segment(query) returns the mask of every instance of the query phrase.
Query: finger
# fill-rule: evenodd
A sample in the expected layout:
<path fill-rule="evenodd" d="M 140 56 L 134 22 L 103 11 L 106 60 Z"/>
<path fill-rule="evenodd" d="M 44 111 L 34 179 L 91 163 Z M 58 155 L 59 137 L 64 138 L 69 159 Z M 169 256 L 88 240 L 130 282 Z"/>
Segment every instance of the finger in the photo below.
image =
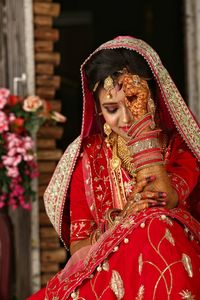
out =
<path fill-rule="evenodd" d="M 134 189 L 134 194 L 139 192 L 143 191 L 144 187 L 146 187 L 149 183 L 154 181 L 156 178 L 156 176 L 152 175 L 150 176 L 149 176 L 137 182 L 137 183 Z"/>
<path fill-rule="evenodd" d="M 139 202 L 141 203 L 137 203 L 133 206 L 131 211 L 129 212 L 131 213 L 138 212 L 143 210 L 149 207 L 149 202 L 144 200 L 144 201 Z"/>
<path fill-rule="evenodd" d="M 145 191 L 140 193 L 141 194 L 141 198 L 144 199 L 148 198 L 149 199 L 154 199 L 162 201 L 162 200 L 166 199 L 167 195 L 167 193 L 163 192 L 155 192 L 149 191 Z"/>
<path fill-rule="evenodd" d="M 147 199 L 149 204 L 149 207 L 154 207 L 158 206 L 162 207 L 166 206 L 167 202 L 162 200 L 155 200 Z"/>
<path fill-rule="evenodd" d="M 145 199 L 141 200 L 139 202 L 129 201 L 129 203 L 126 209 L 124 209 L 123 215 L 126 216 L 127 216 L 133 213 L 141 211 L 149 207 L 154 207 L 158 206 L 163 207 L 167 205 L 166 201 L 161 201 L 149 199 Z"/>
<path fill-rule="evenodd" d="M 134 212 L 144 209 L 143 207 L 148 207 L 148 204 L 149 200 L 147 199 L 143 200 L 142 200 L 139 202 L 129 201 L 128 205 L 127 206 L 125 210 L 124 208 L 124 214 L 127 215 L 128 215 Z M 156 201 L 150 200 L 151 203 L 151 201 L 155 202 Z"/>

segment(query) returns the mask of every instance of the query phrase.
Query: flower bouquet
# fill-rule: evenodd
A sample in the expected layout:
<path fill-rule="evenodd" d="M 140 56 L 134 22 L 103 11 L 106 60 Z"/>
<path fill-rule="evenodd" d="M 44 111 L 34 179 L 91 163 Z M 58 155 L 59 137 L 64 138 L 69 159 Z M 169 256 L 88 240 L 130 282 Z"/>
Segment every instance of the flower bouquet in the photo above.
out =
<path fill-rule="evenodd" d="M 50 104 L 45 100 L 41 99 L 37 96 L 30 96 L 26 98 L 22 98 L 18 96 L 10 94 L 9 90 L 4 88 L 0 88 L 0 207 L 9 206 L 14 209 L 20 206 L 25 209 L 31 209 L 31 203 L 35 197 L 35 192 L 33 188 L 32 180 L 38 177 L 39 173 L 38 174 L 37 160 L 35 151 L 34 138 L 37 132 L 42 125 L 47 122 L 65 122 L 66 118 L 61 114 L 52 110 Z"/>

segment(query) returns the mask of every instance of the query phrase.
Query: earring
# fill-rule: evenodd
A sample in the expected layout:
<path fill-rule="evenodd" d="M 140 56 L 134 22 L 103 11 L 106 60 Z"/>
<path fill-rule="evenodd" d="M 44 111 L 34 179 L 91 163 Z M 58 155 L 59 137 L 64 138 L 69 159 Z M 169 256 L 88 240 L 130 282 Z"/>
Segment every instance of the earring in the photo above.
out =
<path fill-rule="evenodd" d="M 104 123 L 103 130 L 104 128 L 104 133 L 105 133 L 107 137 L 106 136 L 105 140 L 107 147 L 110 147 L 110 134 L 112 133 L 112 129 L 110 127 L 107 123 Z"/>
<path fill-rule="evenodd" d="M 104 86 L 104 88 L 107 92 L 107 98 L 110 98 L 108 99 L 112 98 L 111 90 L 114 88 L 114 82 L 111 76 L 109 76 L 105 78 L 103 88 Z"/>

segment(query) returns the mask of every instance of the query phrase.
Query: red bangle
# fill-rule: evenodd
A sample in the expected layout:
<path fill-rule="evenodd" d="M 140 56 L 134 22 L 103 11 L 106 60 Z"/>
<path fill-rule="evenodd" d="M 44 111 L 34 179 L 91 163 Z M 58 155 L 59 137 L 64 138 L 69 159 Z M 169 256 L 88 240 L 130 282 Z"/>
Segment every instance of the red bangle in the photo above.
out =
<path fill-rule="evenodd" d="M 149 113 L 147 113 L 147 114 L 137 121 L 132 125 L 128 132 L 128 136 L 131 136 L 132 138 L 138 135 L 146 128 L 151 125 L 152 121 L 152 115 Z"/>

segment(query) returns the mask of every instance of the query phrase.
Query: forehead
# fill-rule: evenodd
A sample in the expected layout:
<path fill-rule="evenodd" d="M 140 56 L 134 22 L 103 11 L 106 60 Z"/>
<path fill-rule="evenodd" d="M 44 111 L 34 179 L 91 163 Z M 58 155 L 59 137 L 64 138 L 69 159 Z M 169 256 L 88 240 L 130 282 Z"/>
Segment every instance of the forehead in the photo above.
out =
<path fill-rule="evenodd" d="M 118 105 L 123 104 L 125 103 L 124 99 L 125 101 L 125 96 L 123 91 L 122 91 L 119 93 L 117 93 L 110 98 L 107 97 L 107 90 L 106 92 L 104 88 L 100 89 L 99 94 L 99 99 L 100 105 Z"/>
<path fill-rule="evenodd" d="M 113 98 L 109 99 L 107 97 L 107 92 L 102 86 L 99 90 L 98 95 L 100 103 L 105 102 L 110 102 L 111 99 L 113 102 Z"/>

